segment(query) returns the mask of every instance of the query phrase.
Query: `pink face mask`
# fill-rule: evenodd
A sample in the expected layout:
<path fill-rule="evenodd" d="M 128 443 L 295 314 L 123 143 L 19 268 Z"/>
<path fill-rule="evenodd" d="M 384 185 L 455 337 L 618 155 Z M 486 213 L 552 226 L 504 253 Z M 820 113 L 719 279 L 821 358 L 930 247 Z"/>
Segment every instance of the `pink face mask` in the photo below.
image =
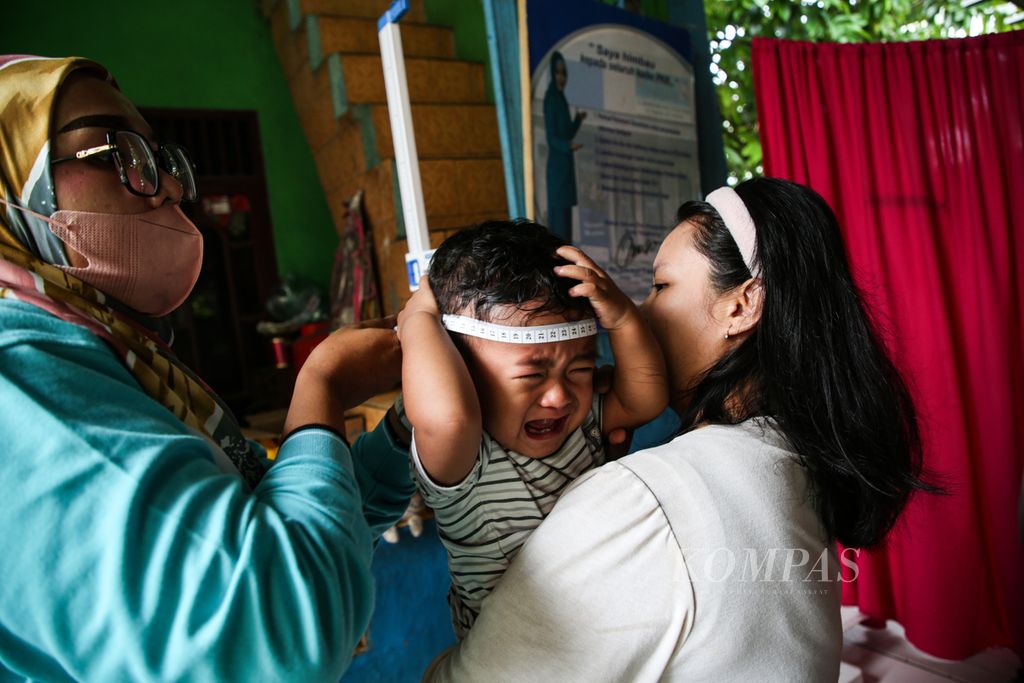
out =
<path fill-rule="evenodd" d="M 50 230 L 69 247 L 86 258 L 89 264 L 82 268 L 58 266 L 63 270 L 79 278 L 140 312 L 159 317 L 168 314 L 184 302 L 198 278 L 202 266 L 203 243 L 201 234 L 176 204 L 166 204 L 156 209 L 138 214 L 113 214 L 58 210 L 49 218 Z"/>
<path fill-rule="evenodd" d="M 56 266 L 62 270 L 78 278 L 140 312 L 157 317 L 168 314 L 183 303 L 197 281 L 202 266 L 203 244 L 201 233 L 176 204 L 167 204 L 147 212 L 136 214 L 112 214 L 58 209 L 50 218 L 9 203 L 13 207 L 33 214 L 47 221 L 52 232 L 70 248 L 82 255 L 89 262 L 86 267 Z"/>

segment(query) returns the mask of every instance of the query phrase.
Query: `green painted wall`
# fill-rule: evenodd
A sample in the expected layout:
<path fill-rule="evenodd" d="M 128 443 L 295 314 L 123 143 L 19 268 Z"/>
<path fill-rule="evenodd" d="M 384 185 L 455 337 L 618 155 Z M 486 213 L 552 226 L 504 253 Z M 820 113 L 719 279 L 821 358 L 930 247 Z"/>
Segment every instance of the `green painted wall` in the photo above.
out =
<path fill-rule="evenodd" d="M 270 204 L 280 273 L 299 273 L 326 286 L 338 241 L 308 144 L 302 132 L 280 63 L 274 50 L 268 23 L 263 19 L 254 0 L 179 0 L 167 6 L 145 2 L 62 0 L 29 1 L 5 2 L 0 21 L 0 51 L 56 56 L 75 54 L 91 58 L 109 67 L 125 93 L 139 106 L 257 110 L 259 117 Z"/>

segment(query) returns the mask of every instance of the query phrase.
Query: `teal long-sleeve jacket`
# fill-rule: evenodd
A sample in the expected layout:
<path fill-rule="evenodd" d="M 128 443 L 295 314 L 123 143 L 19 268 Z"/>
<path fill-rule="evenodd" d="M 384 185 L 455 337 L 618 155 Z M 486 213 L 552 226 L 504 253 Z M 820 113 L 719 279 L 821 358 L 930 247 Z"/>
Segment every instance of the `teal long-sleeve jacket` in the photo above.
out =
<path fill-rule="evenodd" d="M 330 430 L 302 429 L 283 442 L 278 457 L 254 492 L 247 492 L 239 477 L 222 473 L 215 465 L 209 441 L 188 429 L 164 407 L 147 397 L 111 351 L 93 334 L 21 302 L 0 299 L 0 526 L 0 680 L 91 681 L 133 680 L 262 681 L 335 681 L 348 666 L 353 648 L 369 622 L 375 593 L 369 563 L 375 536 L 399 518 L 412 491 L 406 452 L 395 444 L 384 423 L 349 448 Z"/>

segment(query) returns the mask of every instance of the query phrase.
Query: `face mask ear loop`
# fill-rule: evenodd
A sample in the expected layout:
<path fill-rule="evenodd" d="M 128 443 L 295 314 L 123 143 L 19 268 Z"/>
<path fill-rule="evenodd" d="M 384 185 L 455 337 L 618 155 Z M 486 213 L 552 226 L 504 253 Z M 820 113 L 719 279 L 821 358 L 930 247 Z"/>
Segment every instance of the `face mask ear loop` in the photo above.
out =
<path fill-rule="evenodd" d="M 12 208 L 27 214 L 34 216 L 47 223 L 48 226 L 57 225 L 66 229 L 71 228 L 66 224 L 52 218 L 52 216 L 45 216 L 37 212 L 9 201 L 0 196 L 0 202 Z M 58 234 L 57 236 L 64 249 L 65 259 L 68 259 L 68 245 Z M 53 231 L 51 226 L 51 233 Z"/>
<path fill-rule="evenodd" d="M 1 197 L 0 198 L 0 202 L 10 207 L 38 218 L 48 223 L 54 223 L 62 226 L 63 227 L 70 227 L 55 220 L 50 216 L 45 216 L 37 212 L 9 201 Z"/>

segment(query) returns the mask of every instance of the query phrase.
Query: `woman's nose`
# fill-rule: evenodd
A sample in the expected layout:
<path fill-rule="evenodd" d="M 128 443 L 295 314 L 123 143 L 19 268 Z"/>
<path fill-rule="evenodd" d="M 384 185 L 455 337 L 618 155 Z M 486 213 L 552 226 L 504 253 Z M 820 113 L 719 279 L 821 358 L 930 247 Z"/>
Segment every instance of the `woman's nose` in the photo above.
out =
<path fill-rule="evenodd" d="M 152 207 L 157 208 L 168 202 L 175 204 L 180 203 L 183 195 L 183 189 L 181 183 L 169 173 L 161 169 L 159 188 L 156 194 L 148 199 Z"/>

